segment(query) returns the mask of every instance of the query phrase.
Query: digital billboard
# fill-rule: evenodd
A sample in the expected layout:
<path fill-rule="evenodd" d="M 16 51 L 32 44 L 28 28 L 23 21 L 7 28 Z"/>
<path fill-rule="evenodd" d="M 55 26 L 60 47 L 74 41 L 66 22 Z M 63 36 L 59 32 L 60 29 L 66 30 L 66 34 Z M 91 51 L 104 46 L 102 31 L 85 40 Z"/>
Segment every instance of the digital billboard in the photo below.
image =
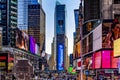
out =
<path fill-rule="evenodd" d="M 23 32 L 18 29 L 17 28 L 16 35 L 16 47 L 21 49 L 28 50 L 29 48 L 29 38 L 27 34 Z"/>
<path fill-rule="evenodd" d="M 39 44 L 35 44 L 35 53 L 36 55 L 40 55 L 40 49 L 39 51 L 40 47 L 37 45 Z"/>
<path fill-rule="evenodd" d="M 64 48 L 63 44 L 59 44 L 58 47 L 58 54 L 57 58 L 58 62 L 58 70 L 64 70 Z"/>
<path fill-rule="evenodd" d="M 111 68 L 111 51 L 109 50 L 103 50 L 102 53 L 102 68 Z M 107 65 L 106 66 L 106 64 L 107 64 Z"/>
<path fill-rule="evenodd" d="M 120 39 L 118 39 L 114 41 L 114 57 L 119 57 L 120 55 Z"/>
<path fill-rule="evenodd" d="M 80 41 L 76 43 L 75 48 L 75 58 L 81 57 L 80 56 L 80 52 L 81 46 L 80 45 Z"/>
<path fill-rule="evenodd" d="M 116 20 L 103 20 L 102 29 L 102 47 L 105 48 L 113 48 L 113 44 L 114 40 L 118 39 L 119 37 L 120 39 L 120 26 L 119 22 L 115 19 Z"/>
<path fill-rule="evenodd" d="M 82 33 L 83 31 L 82 35 L 84 36 L 90 33 L 94 28 L 98 26 L 101 22 L 100 20 L 93 20 L 91 21 L 87 21 L 87 22 L 83 24 Z"/>
<path fill-rule="evenodd" d="M 96 69 L 101 68 L 101 51 L 94 53 L 93 56 L 93 61 L 92 59 L 93 63 L 93 69 Z"/>
<path fill-rule="evenodd" d="M 30 38 L 30 52 L 34 54 L 35 54 L 35 43 L 36 45 L 35 37 L 34 39 L 31 35 Z"/>
<path fill-rule="evenodd" d="M 111 68 L 118 68 L 118 64 L 119 58 L 115 58 L 114 55 L 113 51 L 111 51 Z"/>

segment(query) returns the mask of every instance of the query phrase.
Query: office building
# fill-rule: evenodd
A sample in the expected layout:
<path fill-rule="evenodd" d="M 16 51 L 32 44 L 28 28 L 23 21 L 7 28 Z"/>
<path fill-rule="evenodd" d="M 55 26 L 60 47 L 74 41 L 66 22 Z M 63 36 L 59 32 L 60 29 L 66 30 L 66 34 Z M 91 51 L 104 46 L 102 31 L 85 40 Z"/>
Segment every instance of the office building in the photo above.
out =
<path fill-rule="evenodd" d="M 18 28 L 23 31 L 23 32 L 28 33 L 28 5 L 31 4 L 37 4 L 42 3 L 40 2 L 38 3 L 38 0 L 18 0 Z M 43 0 L 41 0 L 41 1 L 42 1 Z"/>
<path fill-rule="evenodd" d="M 15 45 L 15 30 L 14 30 L 17 26 L 17 0 L 1 0 L 0 3 L 0 27 L 2 27 L 2 33 L 3 31 L 2 36 L 2 45 L 6 46 L 10 46 L 14 47 Z"/>
<path fill-rule="evenodd" d="M 55 40 L 54 45 L 54 51 L 56 58 L 55 57 L 56 61 L 55 65 L 56 63 L 56 69 L 59 70 L 65 70 L 66 68 L 66 61 L 67 55 L 66 57 L 67 53 L 67 49 L 68 45 L 67 44 L 66 29 L 65 30 L 66 26 L 66 6 L 64 4 L 60 4 L 57 0 L 55 8 L 54 21 L 55 21 L 54 24 L 55 22 L 54 31 L 54 42 Z"/>
<path fill-rule="evenodd" d="M 35 38 L 36 42 L 40 47 L 40 53 L 42 53 L 42 51 L 45 51 L 45 13 L 41 6 L 39 5 L 41 4 L 30 4 L 32 5 L 28 5 L 28 35 L 33 36 Z"/>

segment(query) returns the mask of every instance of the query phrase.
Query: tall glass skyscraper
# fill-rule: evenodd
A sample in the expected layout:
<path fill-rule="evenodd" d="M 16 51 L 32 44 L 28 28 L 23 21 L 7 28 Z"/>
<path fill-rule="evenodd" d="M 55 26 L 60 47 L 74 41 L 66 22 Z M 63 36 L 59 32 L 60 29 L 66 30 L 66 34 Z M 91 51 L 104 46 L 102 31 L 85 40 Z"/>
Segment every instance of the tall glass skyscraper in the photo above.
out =
<path fill-rule="evenodd" d="M 55 34 L 54 33 L 55 39 L 54 37 L 55 41 L 55 44 L 54 42 L 55 46 L 54 51 L 55 49 L 54 53 L 56 53 L 56 69 L 59 70 L 65 70 L 66 65 L 65 67 L 66 63 L 66 55 L 67 51 L 66 50 L 67 47 L 66 42 L 67 37 L 66 36 L 66 28 L 65 30 L 66 26 L 66 6 L 63 4 L 58 3 L 60 2 L 56 2 L 55 12 L 54 16 L 55 20 L 54 19 L 55 23 L 55 27 L 54 28 L 55 32 L 54 30 Z"/>
<path fill-rule="evenodd" d="M 28 33 L 28 5 L 31 4 L 39 4 L 38 1 L 39 0 L 18 0 L 18 28 L 23 31 L 27 33 Z"/>

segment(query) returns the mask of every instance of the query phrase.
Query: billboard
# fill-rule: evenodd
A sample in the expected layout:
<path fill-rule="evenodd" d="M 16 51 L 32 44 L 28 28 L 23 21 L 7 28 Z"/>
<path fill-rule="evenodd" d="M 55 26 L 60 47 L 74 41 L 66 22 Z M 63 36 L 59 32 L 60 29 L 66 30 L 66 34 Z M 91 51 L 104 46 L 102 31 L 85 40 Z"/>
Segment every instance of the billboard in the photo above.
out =
<path fill-rule="evenodd" d="M 114 41 L 114 57 L 119 57 L 120 55 L 120 39 L 118 39 Z"/>
<path fill-rule="evenodd" d="M 64 45 L 63 44 L 59 44 L 58 47 L 58 54 L 57 58 L 58 62 L 58 70 L 63 70 L 64 68 Z"/>
<path fill-rule="evenodd" d="M 92 59 L 93 63 L 93 69 L 96 69 L 101 68 L 101 51 L 94 53 L 93 56 L 93 61 Z"/>
<path fill-rule="evenodd" d="M 116 20 L 103 20 L 102 29 L 102 47 L 105 48 L 113 48 L 113 44 L 114 40 L 118 39 L 119 37 L 120 39 L 120 26 L 119 22 L 115 19 Z"/>
<path fill-rule="evenodd" d="M 80 70 L 81 68 L 81 59 L 77 59 L 77 70 Z"/>
<path fill-rule="evenodd" d="M 75 48 L 75 58 L 81 57 L 80 56 L 80 52 L 81 46 L 80 45 L 80 41 L 76 43 Z"/>
<path fill-rule="evenodd" d="M 111 51 L 109 50 L 103 50 L 102 53 L 102 68 L 111 68 Z M 107 64 L 107 65 L 106 66 L 106 64 Z"/>
<path fill-rule="evenodd" d="M 17 28 L 16 35 L 16 47 L 21 49 L 28 50 L 29 48 L 29 38 L 27 34 L 23 32 L 18 29 Z"/>
<path fill-rule="evenodd" d="M 37 45 L 39 44 L 35 44 L 35 53 L 36 55 L 40 55 L 40 49 L 39 51 L 40 47 Z"/>
<path fill-rule="evenodd" d="M 35 54 L 35 43 L 36 45 L 35 37 L 34 39 L 31 35 L 30 38 L 30 52 L 34 54 Z"/>
<path fill-rule="evenodd" d="M 118 66 L 119 58 L 115 58 L 114 55 L 113 51 L 111 51 L 111 68 L 118 68 Z"/>
<path fill-rule="evenodd" d="M 96 19 L 96 20 L 87 21 L 84 25 L 83 23 L 82 32 L 83 37 L 84 36 L 88 34 L 96 27 L 101 23 L 101 21 Z"/>

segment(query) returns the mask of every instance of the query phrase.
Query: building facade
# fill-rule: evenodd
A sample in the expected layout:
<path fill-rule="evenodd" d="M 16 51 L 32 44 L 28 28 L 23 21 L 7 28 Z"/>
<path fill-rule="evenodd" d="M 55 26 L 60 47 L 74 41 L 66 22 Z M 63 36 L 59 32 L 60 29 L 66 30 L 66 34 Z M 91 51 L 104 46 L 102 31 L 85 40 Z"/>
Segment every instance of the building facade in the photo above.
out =
<path fill-rule="evenodd" d="M 31 4 L 38 4 L 38 0 L 18 0 L 18 28 L 26 33 L 28 33 L 28 5 Z M 39 3 L 41 3 L 40 1 Z"/>
<path fill-rule="evenodd" d="M 82 59 L 81 57 L 78 59 L 82 60 L 80 62 L 82 65 L 82 69 L 79 69 L 82 71 L 82 75 L 83 73 L 86 75 L 82 76 L 84 75 L 80 76 L 84 79 L 91 79 L 89 78 L 95 79 L 93 78 L 100 79 L 111 79 L 111 80 L 115 79 L 119 79 L 119 74 L 118 76 L 119 70 L 118 72 L 119 64 L 119 60 L 117 57 L 119 57 L 119 55 L 116 56 L 116 51 L 119 51 L 119 49 L 116 49 L 116 45 L 118 48 L 119 40 L 120 42 L 119 37 L 115 38 L 111 39 L 113 40 L 108 39 L 109 32 L 111 33 L 113 30 L 114 32 L 113 28 L 114 24 L 116 24 L 120 25 L 120 9 L 118 6 L 120 5 L 120 1 L 118 0 L 99 0 L 91 2 L 84 0 L 84 25 L 83 23 L 81 30 L 80 28 L 81 37 L 80 41 L 82 42 L 80 50 L 82 51 Z M 111 42 L 110 44 L 107 42 Z M 112 37 L 116 36 L 114 35 L 115 36 L 110 36 Z M 110 73 L 108 72 L 109 70 L 110 72 Z M 108 76 L 111 75 L 111 77 Z M 92 76 L 94 77 L 89 77 Z M 114 43 L 114 47 L 113 45 Z M 97 78 L 96 76 L 97 74 Z M 105 76 L 102 76 L 103 75 Z"/>
<path fill-rule="evenodd" d="M 66 58 L 67 52 L 66 37 L 66 28 L 65 30 L 66 26 L 66 9 L 64 4 L 60 4 L 59 2 L 56 2 L 55 11 L 54 17 L 55 21 L 54 19 L 55 23 L 54 34 L 55 44 L 54 42 L 55 46 L 54 44 L 55 47 L 54 50 L 56 54 L 55 53 L 56 57 L 55 60 L 56 58 L 56 69 L 59 70 L 65 70 L 66 68 L 65 69 L 66 65 L 66 60 L 67 56 Z"/>
<path fill-rule="evenodd" d="M 28 5 L 28 35 L 32 36 L 36 39 L 36 43 L 40 46 L 40 51 L 42 54 L 42 51 L 45 51 L 45 14 L 41 6 L 39 5 L 41 4 L 31 4 L 33 5 Z"/>
<path fill-rule="evenodd" d="M 4 28 L 3 29 L 3 33 L 2 34 L 3 36 L 2 39 L 3 37 L 2 41 L 3 39 L 2 44 L 6 46 L 10 46 L 14 47 L 15 45 L 15 38 L 14 34 L 15 36 L 15 31 L 14 30 L 17 26 L 17 0 L 4 0 L 0 1 L 0 6 L 1 4 L 0 11 L 0 27 Z"/>

